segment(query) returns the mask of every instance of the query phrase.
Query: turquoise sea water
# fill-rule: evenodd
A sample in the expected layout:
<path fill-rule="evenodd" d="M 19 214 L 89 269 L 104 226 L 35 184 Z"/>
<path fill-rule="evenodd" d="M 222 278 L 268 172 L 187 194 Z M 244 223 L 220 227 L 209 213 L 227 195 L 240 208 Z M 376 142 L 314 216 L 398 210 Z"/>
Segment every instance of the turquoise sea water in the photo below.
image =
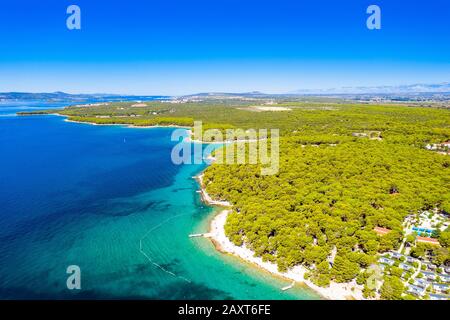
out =
<path fill-rule="evenodd" d="M 314 299 L 319 297 L 309 290 L 299 287 L 283 292 L 279 289 L 289 283 L 271 276 L 233 257 L 217 252 L 209 240 L 202 238 L 188 238 L 188 234 L 207 231 L 209 220 L 214 216 L 214 209 L 201 203 L 196 182 L 192 177 L 205 168 L 205 164 L 175 166 L 169 158 L 174 143 L 170 139 L 173 128 L 134 129 L 116 126 L 98 126 L 64 122 L 62 117 L 50 116 L 16 117 L 12 115 L 19 104 L 7 110 L 0 105 L 0 195 L 0 299 L 68 299 L 72 298 L 117 299 Z M 69 291 L 66 286 L 66 267 L 77 264 L 81 269 L 81 290 Z"/>

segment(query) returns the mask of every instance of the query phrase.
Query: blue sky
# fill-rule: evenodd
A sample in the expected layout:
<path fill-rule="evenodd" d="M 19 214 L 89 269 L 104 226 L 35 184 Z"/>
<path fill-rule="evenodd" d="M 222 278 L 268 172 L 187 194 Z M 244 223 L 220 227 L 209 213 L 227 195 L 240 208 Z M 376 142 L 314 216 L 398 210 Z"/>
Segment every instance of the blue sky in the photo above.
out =
<path fill-rule="evenodd" d="M 450 1 L 444 0 L 370 0 L 333 1 L 329 0 L 190 0 L 134 0 L 120 1 L 88 0 L 27 0 L 2 0 L 0 7 L 0 91 L 57 91 L 93 93 L 98 92 L 129 94 L 182 94 L 211 91 L 243 92 L 256 90 L 277 93 L 296 90 L 351 86 L 392 85 L 450 81 Z M 366 8 L 373 3 L 379 5 L 382 13 L 382 30 L 368 30 L 366 26 Z M 76 3 L 81 9 L 81 30 L 67 30 L 66 25 L 66 7 Z"/>

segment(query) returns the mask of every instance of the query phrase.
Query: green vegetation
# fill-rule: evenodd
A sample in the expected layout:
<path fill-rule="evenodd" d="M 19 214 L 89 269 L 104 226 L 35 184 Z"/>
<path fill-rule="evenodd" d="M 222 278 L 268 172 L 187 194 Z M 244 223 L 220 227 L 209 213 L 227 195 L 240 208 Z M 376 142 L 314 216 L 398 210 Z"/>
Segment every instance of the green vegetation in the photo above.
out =
<path fill-rule="evenodd" d="M 194 120 L 202 120 L 204 129 L 213 128 L 221 130 L 228 128 L 280 128 L 280 170 L 276 175 L 264 176 L 260 174 L 260 165 L 214 164 L 205 171 L 204 180 L 207 190 L 213 197 L 230 201 L 233 205 L 233 211 L 229 216 L 224 230 L 235 245 L 245 244 L 265 260 L 277 263 L 280 271 L 301 264 L 310 268 L 309 278 L 318 285 L 327 286 L 330 281 L 347 282 L 357 277 L 360 284 L 367 275 L 361 272 L 376 260 L 374 255 L 399 248 L 403 235 L 402 222 L 406 216 L 424 209 L 438 208 L 450 213 L 450 157 L 423 148 L 429 143 L 439 143 L 450 139 L 450 110 L 392 105 L 331 104 L 284 101 L 279 105 L 289 107 L 292 111 L 274 112 L 257 112 L 246 110 L 253 102 L 240 101 L 215 104 L 210 102 L 173 105 L 156 102 L 147 103 L 148 107 L 131 107 L 131 103 L 114 103 L 108 106 L 88 107 L 72 107 L 58 112 L 68 116 L 70 120 L 110 124 L 114 123 L 140 125 L 172 125 L 191 126 Z M 438 235 L 443 248 L 431 248 L 419 245 L 413 251 L 413 256 L 422 257 L 427 254 L 437 263 L 449 263 L 449 231 Z M 401 274 L 400 269 L 393 267 L 391 276 L 385 279 L 380 295 L 386 299 L 398 299 L 403 292 L 403 285 L 398 278 Z M 377 226 L 388 228 L 391 232 L 379 237 L 372 229 Z M 380 140 L 353 134 L 376 132 Z M 331 266 L 327 261 L 333 249 L 338 251 Z M 373 296 L 373 291 L 365 287 L 365 296 Z M 415 238 L 409 237 L 406 243 L 413 243 Z"/>
<path fill-rule="evenodd" d="M 94 123 L 97 124 L 128 124 L 136 126 L 176 126 L 191 127 L 193 124 L 193 118 L 156 117 L 148 119 L 144 119 L 136 118 L 131 120 L 128 118 L 121 118 L 115 117 L 103 118 L 89 117 L 71 116 L 67 119 L 71 121 Z"/>
<path fill-rule="evenodd" d="M 402 299 L 402 295 L 405 289 L 405 288 L 402 282 L 398 277 L 392 276 L 393 277 L 385 276 L 383 284 L 380 290 L 381 296 L 382 299 L 387 300 L 400 300 Z"/>
<path fill-rule="evenodd" d="M 425 243 L 419 243 L 411 249 L 410 255 L 416 258 L 422 258 L 422 259 L 426 258 L 434 264 L 439 266 L 450 262 L 450 258 L 449 251 L 448 247 L 441 247 Z"/>
<path fill-rule="evenodd" d="M 444 247 L 450 247 L 450 229 L 447 228 L 445 231 L 440 233 L 439 240 L 440 244 Z"/>

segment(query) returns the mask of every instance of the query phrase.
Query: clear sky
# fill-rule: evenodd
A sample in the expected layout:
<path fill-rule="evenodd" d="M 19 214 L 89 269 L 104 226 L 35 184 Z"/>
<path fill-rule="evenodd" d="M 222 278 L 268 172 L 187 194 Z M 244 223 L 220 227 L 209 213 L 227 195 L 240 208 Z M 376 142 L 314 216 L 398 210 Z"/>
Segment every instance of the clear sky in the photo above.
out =
<path fill-rule="evenodd" d="M 167 94 L 183 94 L 211 91 L 244 92 L 257 90 L 272 93 L 289 92 L 294 90 L 352 86 L 391 85 L 450 81 L 450 0 L 269 0 L 87 0 L 2 0 L 0 7 L 0 91 L 64 91 L 74 93 Z M 68 30 L 66 26 L 66 9 L 71 3 L 81 7 L 81 30 Z M 372 3 L 381 7 L 381 30 L 368 30 L 366 26 L 366 9 Z"/>

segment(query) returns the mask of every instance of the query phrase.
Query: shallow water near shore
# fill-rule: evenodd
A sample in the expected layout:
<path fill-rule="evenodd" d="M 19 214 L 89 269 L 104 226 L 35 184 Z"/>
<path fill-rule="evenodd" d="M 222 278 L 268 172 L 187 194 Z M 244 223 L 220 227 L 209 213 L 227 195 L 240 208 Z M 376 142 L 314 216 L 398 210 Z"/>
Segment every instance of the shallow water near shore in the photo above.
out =
<path fill-rule="evenodd" d="M 192 177 L 202 171 L 207 165 L 174 165 L 169 157 L 174 143 L 170 139 L 173 128 L 134 129 L 116 126 L 98 126 L 64 122 L 64 118 L 53 116 L 11 117 L 0 117 L 0 143 L 2 154 L 0 161 L 0 271 L 0 299 L 69 299 L 73 298 L 118 299 L 319 299 L 318 295 L 305 288 L 297 286 L 287 291 L 280 290 L 290 282 L 275 277 L 233 257 L 219 253 L 208 239 L 187 237 L 191 233 L 206 232 L 215 209 L 204 205 L 199 198 L 197 182 Z M 81 290 L 69 291 L 66 286 L 66 267 L 77 264 L 81 269 Z"/>

